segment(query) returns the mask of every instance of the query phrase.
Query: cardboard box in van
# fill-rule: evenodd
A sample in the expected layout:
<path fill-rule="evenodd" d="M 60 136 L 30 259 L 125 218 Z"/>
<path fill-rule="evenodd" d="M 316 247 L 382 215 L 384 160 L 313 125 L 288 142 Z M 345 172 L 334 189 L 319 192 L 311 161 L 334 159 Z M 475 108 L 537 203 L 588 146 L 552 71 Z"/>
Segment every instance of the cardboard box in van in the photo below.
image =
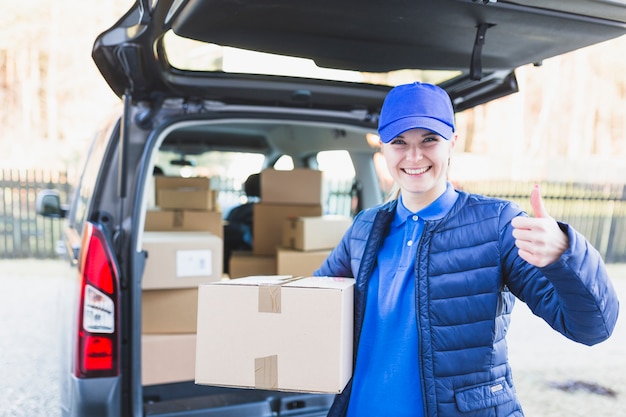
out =
<path fill-rule="evenodd" d="M 284 219 L 293 218 L 304 216 L 322 216 L 322 205 L 274 204 L 262 202 L 254 205 L 253 212 L 254 219 L 253 228 L 253 253 L 256 255 L 275 255 L 277 248 L 282 242 L 282 230 Z"/>
<path fill-rule="evenodd" d="M 260 179 L 261 201 L 266 203 L 283 204 L 299 204 L 318 205 L 322 204 L 322 172 L 318 170 L 306 169 L 295 169 L 286 171 L 273 169 L 266 169 L 261 172 Z"/>
<path fill-rule="evenodd" d="M 179 209 L 177 210 L 147 210 L 146 214 L 144 230 L 149 231 L 208 231 L 220 237 L 223 237 L 223 224 L 221 212 L 216 211 L 198 210 L 189 210 Z"/>
<path fill-rule="evenodd" d="M 162 334 L 195 333 L 197 326 L 197 287 L 192 288 L 160 289 L 142 290 L 142 333 L 147 334 Z"/>
<path fill-rule="evenodd" d="M 319 269 L 332 250 L 306 251 L 302 251 L 289 248 L 282 248 L 282 247 L 277 250 L 276 260 L 277 270 L 277 274 L 282 275 L 307 276 L 311 276 L 315 270 Z"/>
<path fill-rule="evenodd" d="M 207 232 L 143 232 L 143 248 L 148 254 L 142 281 L 142 289 L 187 288 L 195 287 L 202 283 L 217 281 L 222 278 L 223 266 L 223 240 L 214 234 Z"/>
<path fill-rule="evenodd" d="M 282 230 L 282 246 L 285 247 L 306 251 L 330 249 L 334 248 L 339 242 L 352 223 L 352 218 L 348 216 L 332 215 L 323 215 L 325 216 L 289 218 L 284 220 Z"/>
<path fill-rule="evenodd" d="M 276 257 L 269 255 L 255 255 L 250 251 L 234 251 L 231 256 L 229 262 L 229 275 L 231 279 L 244 277 L 254 275 L 276 275 Z"/>
<path fill-rule="evenodd" d="M 217 211 L 217 191 L 211 189 L 211 182 L 209 178 L 205 177 L 192 177 L 188 178 L 168 176 L 155 176 L 156 205 L 163 209 L 183 209 L 200 210 Z"/>
<path fill-rule="evenodd" d="M 196 335 L 195 334 L 146 334 L 142 335 L 141 350 L 142 354 L 141 369 L 141 375 L 142 385 L 147 385 L 180 382 L 185 381 L 193 381 L 195 376 L 195 361 Z"/>

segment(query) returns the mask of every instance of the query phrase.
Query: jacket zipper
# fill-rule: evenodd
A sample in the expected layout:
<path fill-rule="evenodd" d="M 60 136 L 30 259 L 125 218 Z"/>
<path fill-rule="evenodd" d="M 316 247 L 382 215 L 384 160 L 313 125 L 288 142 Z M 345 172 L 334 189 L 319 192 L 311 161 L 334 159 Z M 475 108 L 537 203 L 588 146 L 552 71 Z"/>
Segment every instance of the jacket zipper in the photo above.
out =
<path fill-rule="evenodd" d="M 424 230 L 420 237 L 416 253 L 415 266 L 415 309 L 416 321 L 418 336 L 418 364 L 420 372 L 420 388 L 422 396 L 425 417 L 429 417 L 428 409 L 429 407 L 425 387 L 425 381 L 422 351 L 423 344 L 422 327 L 420 317 L 420 302 L 419 291 L 420 281 L 419 277 L 420 263 L 420 254 L 423 248 L 424 235 L 429 231 L 427 227 L 428 223 L 425 221 L 424 226 Z"/>

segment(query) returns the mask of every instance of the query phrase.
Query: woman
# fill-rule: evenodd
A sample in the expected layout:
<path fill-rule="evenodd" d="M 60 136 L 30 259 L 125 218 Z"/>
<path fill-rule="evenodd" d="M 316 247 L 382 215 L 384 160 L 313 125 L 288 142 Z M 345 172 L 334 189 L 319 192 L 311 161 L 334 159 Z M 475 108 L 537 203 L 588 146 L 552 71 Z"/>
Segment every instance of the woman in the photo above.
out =
<path fill-rule="evenodd" d="M 555 329 L 574 341 L 590 345 L 603 341 L 612 333 L 618 314 L 618 301 L 599 253 L 572 227 L 555 221 L 545 212 L 537 186 L 530 195 L 535 218 L 530 218 L 514 203 L 456 191 L 447 180 L 448 165 L 456 142 L 453 108 L 447 92 L 431 84 L 413 83 L 392 88 L 384 103 L 379 122 L 381 149 L 389 171 L 399 189 L 397 197 L 383 205 L 358 213 L 352 226 L 315 275 L 355 277 L 355 363 L 353 377 L 342 393 L 336 397 L 329 416 L 367 417 L 524 416 L 516 397 L 509 365 L 505 338 L 515 297 L 521 300 Z"/>

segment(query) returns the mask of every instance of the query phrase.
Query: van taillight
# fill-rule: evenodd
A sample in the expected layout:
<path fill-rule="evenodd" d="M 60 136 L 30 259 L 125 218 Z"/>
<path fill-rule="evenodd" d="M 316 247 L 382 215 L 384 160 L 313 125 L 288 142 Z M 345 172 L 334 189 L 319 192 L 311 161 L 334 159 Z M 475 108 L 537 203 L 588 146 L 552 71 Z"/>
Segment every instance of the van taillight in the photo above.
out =
<path fill-rule="evenodd" d="M 81 281 L 80 298 L 80 307 L 78 321 L 78 337 L 77 354 L 74 373 L 80 378 L 115 376 L 119 374 L 118 357 L 117 317 L 118 295 L 118 274 L 107 239 L 101 229 L 87 222 L 84 230 L 83 241 L 79 273 Z"/>

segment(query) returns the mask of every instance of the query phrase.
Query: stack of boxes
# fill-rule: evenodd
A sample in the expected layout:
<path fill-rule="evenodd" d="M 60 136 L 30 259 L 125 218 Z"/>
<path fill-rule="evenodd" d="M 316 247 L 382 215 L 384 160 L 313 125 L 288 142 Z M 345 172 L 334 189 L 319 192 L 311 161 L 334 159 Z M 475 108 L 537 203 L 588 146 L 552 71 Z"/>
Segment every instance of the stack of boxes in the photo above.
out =
<path fill-rule="evenodd" d="M 253 242 L 252 252 L 235 252 L 230 261 L 230 278 L 238 278 L 253 275 L 271 275 L 275 274 L 300 276 L 310 276 L 322 263 L 350 225 L 351 219 L 347 216 L 322 216 L 322 171 L 306 169 L 297 169 L 286 171 L 268 169 L 261 172 L 260 180 L 261 202 L 254 205 Z M 288 233 L 290 237 L 283 237 L 283 230 Z M 297 242 L 304 242 L 304 245 L 297 246 Z M 298 227 L 302 223 L 306 223 L 306 227 Z"/>
<path fill-rule="evenodd" d="M 195 177 L 189 178 L 165 176 L 155 176 L 155 199 L 158 209 L 146 211 L 145 231 L 207 231 L 221 237 L 223 233 L 222 216 L 217 201 L 217 191 L 211 189 L 210 179 L 205 177 Z"/>
<path fill-rule="evenodd" d="M 194 379 L 198 291 L 198 286 L 203 283 L 218 281 L 222 278 L 223 262 L 222 218 L 216 202 L 216 192 L 210 188 L 210 179 L 201 178 L 155 177 L 156 202 L 159 209 L 147 211 L 143 244 L 143 249 L 148 253 L 142 283 L 142 383 L 146 385 L 190 380 Z"/>
<path fill-rule="evenodd" d="M 222 321 L 227 314 L 216 304 L 199 316 L 199 290 L 204 284 L 233 283 L 241 280 L 223 281 L 223 227 L 222 216 L 216 203 L 216 192 L 210 188 L 210 180 L 205 178 L 155 177 L 155 199 L 157 208 L 147 211 L 142 248 L 148 253 L 142 284 L 142 384 L 147 385 L 193 380 L 211 385 L 196 374 L 196 344 L 207 319 Z M 303 277 L 311 276 L 337 244 L 352 222 L 349 216 L 322 216 L 322 172 L 313 170 L 301 169 L 281 171 L 271 169 L 261 172 L 261 202 L 254 205 L 253 250 L 249 252 L 235 252 L 231 258 L 230 269 L 231 278 L 280 274 Z M 351 289 L 351 280 L 300 280 L 288 287 L 301 288 L 312 287 L 306 293 L 323 289 L 332 298 L 335 293 L 342 300 L 352 300 L 344 291 Z M 342 347 L 330 356 L 341 353 L 341 380 L 313 389 L 335 391 L 345 383 L 350 347 L 333 339 L 332 348 Z M 351 308 L 346 301 L 341 301 L 336 310 L 330 313 L 333 321 L 339 318 L 342 325 L 341 335 L 352 334 L 346 329 L 351 329 Z M 205 333 L 204 343 L 221 343 Z M 241 306 L 240 300 L 225 299 L 226 304 Z M 234 287 L 243 289 L 246 285 Z"/>

